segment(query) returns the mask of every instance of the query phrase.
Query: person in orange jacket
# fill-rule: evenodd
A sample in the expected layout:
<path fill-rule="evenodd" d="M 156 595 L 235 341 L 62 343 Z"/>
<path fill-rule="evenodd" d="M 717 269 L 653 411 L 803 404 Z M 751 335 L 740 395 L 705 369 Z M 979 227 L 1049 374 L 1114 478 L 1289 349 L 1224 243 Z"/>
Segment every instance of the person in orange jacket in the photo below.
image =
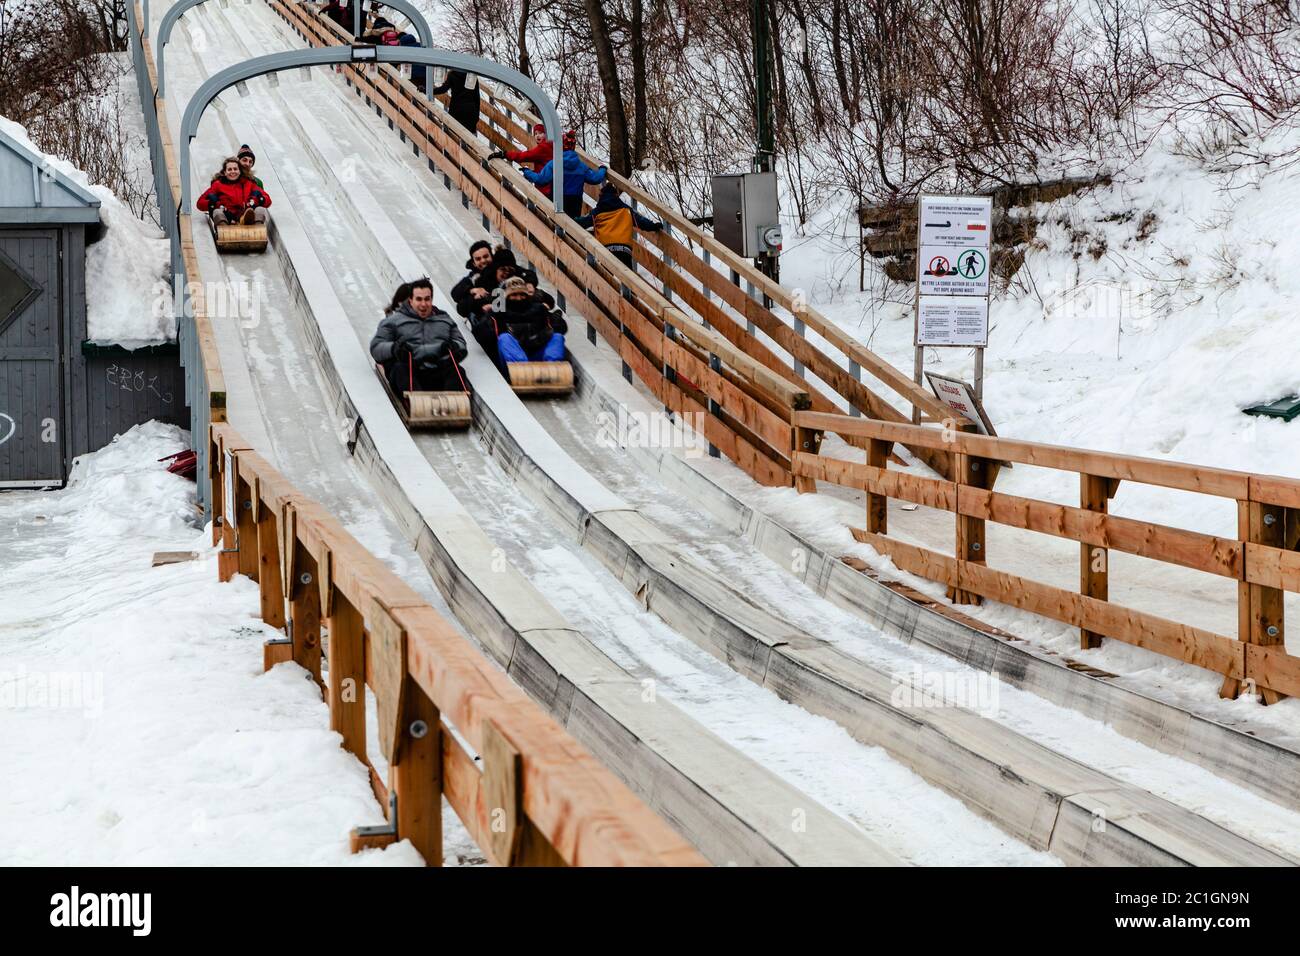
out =
<path fill-rule="evenodd" d="M 622 199 L 616 186 L 610 182 L 602 186 L 598 200 L 591 212 L 575 219 L 579 225 L 592 230 L 594 236 L 627 267 L 636 271 L 633 249 L 635 227 L 645 231 L 660 231 L 664 225 L 641 215 L 630 208 Z"/>
<path fill-rule="evenodd" d="M 265 223 L 267 216 L 266 210 L 271 204 L 271 197 L 244 171 L 236 157 L 229 157 L 223 161 L 221 172 L 214 177 L 208 189 L 196 202 L 199 211 L 208 212 L 215 224 L 242 224 Z"/>

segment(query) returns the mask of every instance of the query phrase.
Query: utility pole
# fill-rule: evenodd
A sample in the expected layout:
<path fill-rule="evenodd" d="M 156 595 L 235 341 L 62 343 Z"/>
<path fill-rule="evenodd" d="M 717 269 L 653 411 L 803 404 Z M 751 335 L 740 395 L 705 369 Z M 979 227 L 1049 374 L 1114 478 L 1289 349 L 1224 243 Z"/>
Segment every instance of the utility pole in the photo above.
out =
<path fill-rule="evenodd" d="M 756 124 L 757 142 L 753 165 L 754 172 L 774 172 L 775 166 L 774 124 L 771 85 L 772 48 L 769 27 L 769 0 L 753 0 L 751 8 L 754 67 L 756 94 Z M 776 281 L 779 277 L 778 252 L 774 250 L 760 252 L 755 259 L 756 268 Z"/>

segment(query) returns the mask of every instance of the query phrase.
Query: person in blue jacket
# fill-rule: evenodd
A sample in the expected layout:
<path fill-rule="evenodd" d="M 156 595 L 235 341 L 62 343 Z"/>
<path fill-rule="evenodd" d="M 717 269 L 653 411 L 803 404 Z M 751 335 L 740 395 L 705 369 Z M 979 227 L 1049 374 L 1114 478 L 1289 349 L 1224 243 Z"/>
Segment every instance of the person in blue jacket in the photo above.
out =
<path fill-rule="evenodd" d="M 564 191 L 563 202 L 565 214 L 575 218 L 582 214 L 584 184 L 598 185 L 606 179 L 607 168 L 603 166 L 593 169 L 583 162 L 576 152 L 576 134 L 572 129 L 563 133 L 562 144 L 563 149 Z M 522 170 L 524 177 L 530 182 L 539 187 L 551 184 L 553 177 L 553 160 L 538 171 Z"/>

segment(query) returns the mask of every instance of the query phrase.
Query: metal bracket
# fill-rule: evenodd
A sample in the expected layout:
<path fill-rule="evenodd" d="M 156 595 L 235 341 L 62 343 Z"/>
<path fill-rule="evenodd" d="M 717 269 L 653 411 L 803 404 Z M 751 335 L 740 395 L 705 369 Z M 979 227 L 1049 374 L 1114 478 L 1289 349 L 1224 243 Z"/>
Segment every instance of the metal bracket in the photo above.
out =
<path fill-rule="evenodd" d="M 389 797 L 388 823 L 381 825 L 359 826 L 354 829 L 358 838 L 369 838 L 389 836 L 396 838 L 397 834 L 397 795 L 395 791 L 390 791 Z"/>

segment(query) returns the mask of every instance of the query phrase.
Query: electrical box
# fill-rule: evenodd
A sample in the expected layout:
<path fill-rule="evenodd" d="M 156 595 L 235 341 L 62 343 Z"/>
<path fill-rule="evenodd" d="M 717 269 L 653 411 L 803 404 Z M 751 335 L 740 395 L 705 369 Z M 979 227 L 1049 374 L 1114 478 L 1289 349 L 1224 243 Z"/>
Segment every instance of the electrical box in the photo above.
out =
<path fill-rule="evenodd" d="M 782 240 L 778 210 L 776 173 L 772 172 L 752 172 L 742 174 L 712 176 L 714 234 L 719 241 L 744 258 L 754 258 L 763 253 L 776 254 L 781 248 Z"/>

